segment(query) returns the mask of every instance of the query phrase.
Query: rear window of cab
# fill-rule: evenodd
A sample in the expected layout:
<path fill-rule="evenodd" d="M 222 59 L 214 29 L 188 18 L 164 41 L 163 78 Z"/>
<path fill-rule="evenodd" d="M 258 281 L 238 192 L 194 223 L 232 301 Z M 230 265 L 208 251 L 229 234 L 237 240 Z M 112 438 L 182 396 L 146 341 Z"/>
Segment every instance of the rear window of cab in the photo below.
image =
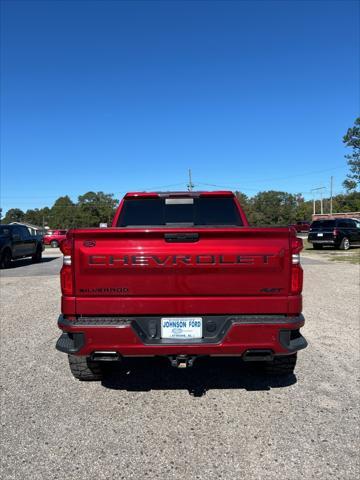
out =
<path fill-rule="evenodd" d="M 314 230 L 328 229 L 335 228 L 335 220 L 322 220 L 318 221 L 314 221 L 311 225 L 311 229 Z"/>
<path fill-rule="evenodd" d="M 226 198 L 217 197 L 213 198 L 205 197 L 194 198 L 188 197 L 182 198 L 159 198 L 125 199 L 117 224 L 118 227 L 155 226 L 241 226 L 243 225 L 240 215 L 233 198 L 224 197 Z"/>
<path fill-rule="evenodd" d="M 10 228 L 6 227 L 0 226 L 0 236 L 10 236 L 11 233 Z"/>

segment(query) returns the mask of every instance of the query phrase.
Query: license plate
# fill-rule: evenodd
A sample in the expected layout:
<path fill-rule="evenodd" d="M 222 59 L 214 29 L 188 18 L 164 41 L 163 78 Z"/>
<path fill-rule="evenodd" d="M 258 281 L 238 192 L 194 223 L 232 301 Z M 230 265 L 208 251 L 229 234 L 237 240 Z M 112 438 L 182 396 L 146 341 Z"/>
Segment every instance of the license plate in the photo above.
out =
<path fill-rule="evenodd" d="M 196 317 L 182 317 L 176 318 L 172 317 L 166 318 L 161 318 L 161 338 L 168 339 L 180 339 L 184 340 L 191 339 L 198 339 L 202 338 L 202 318 Z"/>
<path fill-rule="evenodd" d="M 323 233 L 318 233 L 317 236 L 319 237 L 323 237 Z"/>

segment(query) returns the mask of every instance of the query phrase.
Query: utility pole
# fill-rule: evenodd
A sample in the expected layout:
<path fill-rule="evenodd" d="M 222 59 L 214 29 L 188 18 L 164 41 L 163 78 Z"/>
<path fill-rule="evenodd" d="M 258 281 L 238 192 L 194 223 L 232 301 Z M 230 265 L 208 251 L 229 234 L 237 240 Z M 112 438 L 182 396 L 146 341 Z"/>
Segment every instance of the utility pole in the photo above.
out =
<path fill-rule="evenodd" d="M 192 178 L 191 169 L 188 170 L 189 178 L 189 182 L 187 186 L 188 187 L 188 191 L 192 191 L 194 187 L 194 184 L 192 182 Z"/>
<path fill-rule="evenodd" d="M 313 196 L 313 215 L 317 214 L 316 213 L 316 207 L 315 192 L 318 189 L 316 188 L 312 189 L 311 188 L 311 192 Z"/>
<path fill-rule="evenodd" d="M 313 195 L 313 215 L 317 214 L 316 213 L 316 203 L 315 196 L 314 192 L 319 191 L 320 191 L 320 196 L 321 210 L 321 214 L 323 214 L 323 193 L 322 191 L 326 188 L 324 187 L 316 187 L 318 188 L 313 188 L 311 191 Z"/>
<path fill-rule="evenodd" d="M 321 212 L 321 216 L 323 213 L 323 192 L 324 191 L 320 190 L 320 198 Z"/>
<path fill-rule="evenodd" d="M 315 199 L 314 190 L 311 190 L 313 197 L 313 215 L 317 214 L 316 213 L 316 208 Z"/>
<path fill-rule="evenodd" d="M 333 211 L 333 176 L 331 176 L 330 185 L 330 215 L 332 215 Z"/>

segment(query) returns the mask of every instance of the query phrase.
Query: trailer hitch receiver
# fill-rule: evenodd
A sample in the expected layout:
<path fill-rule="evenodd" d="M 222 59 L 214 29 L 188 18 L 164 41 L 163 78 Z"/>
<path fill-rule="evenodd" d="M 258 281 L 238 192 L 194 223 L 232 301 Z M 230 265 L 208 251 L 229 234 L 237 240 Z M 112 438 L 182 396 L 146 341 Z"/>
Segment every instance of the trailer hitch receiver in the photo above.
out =
<path fill-rule="evenodd" d="M 171 366 L 175 368 L 188 368 L 193 366 L 195 360 L 196 360 L 197 356 L 187 355 L 178 355 L 174 356 L 168 356 Z"/>

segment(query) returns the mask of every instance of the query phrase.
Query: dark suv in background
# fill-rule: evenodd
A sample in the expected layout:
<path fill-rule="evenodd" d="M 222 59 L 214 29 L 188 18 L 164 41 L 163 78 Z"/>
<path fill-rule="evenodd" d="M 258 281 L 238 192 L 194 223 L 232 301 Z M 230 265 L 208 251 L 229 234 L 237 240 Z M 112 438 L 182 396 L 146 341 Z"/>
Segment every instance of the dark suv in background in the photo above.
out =
<path fill-rule="evenodd" d="M 10 268 L 12 260 L 27 257 L 31 257 L 33 262 L 40 262 L 42 258 L 42 252 L 44 248 L 41 237 L 31 235 L 27 227 L 20 225 L 0 225 L 0 268 Z"/>
<path fill-rule="evenodd" d="M 347 250 L 352 246 L 360 246 L 360 220 L 347 218 L 339 218 L 335 219 L 329 219 L 317 220 L 312 223 L 310 227 L 308 238 L 309 243 L 312 243 L 314 249 L 320 249 L 324 246 L 332 246 L 343 250 Z"/>

